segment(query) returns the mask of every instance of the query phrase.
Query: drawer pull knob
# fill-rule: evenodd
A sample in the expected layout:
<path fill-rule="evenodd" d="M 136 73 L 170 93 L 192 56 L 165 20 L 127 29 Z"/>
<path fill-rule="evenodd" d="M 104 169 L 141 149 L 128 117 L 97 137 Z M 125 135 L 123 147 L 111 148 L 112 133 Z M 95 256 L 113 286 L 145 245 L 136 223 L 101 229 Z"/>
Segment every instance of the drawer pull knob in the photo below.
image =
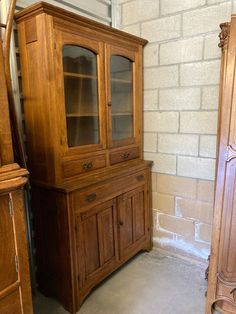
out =
<path fill-rule="evenodd" d="M 93 166 L 92 162 L 87 162 L 83 164 L 83 169 L 86 170 L 90 170 L 94 167 Z"/>
<path fill-rule="evenodd" d="M 120 156 L 124 159 L 125 159 L 129 158 L 130 154 L 131 153 L 126 152 Z"/>
<path fill-rule="evenodd" d="M 86 200 L 87 202 L 91 202 L 95 200 L 96 200 L 97 196 L 96 193 L 91 193 L 93 194 L 90 194 L 86 196 Z"/>
<path fill-rule="evenodd" d="M 139 175 L 135 178 L 139 181 L 143 181 L 144 179 L 144 175 L 142 174 L 143 175 Z"/>

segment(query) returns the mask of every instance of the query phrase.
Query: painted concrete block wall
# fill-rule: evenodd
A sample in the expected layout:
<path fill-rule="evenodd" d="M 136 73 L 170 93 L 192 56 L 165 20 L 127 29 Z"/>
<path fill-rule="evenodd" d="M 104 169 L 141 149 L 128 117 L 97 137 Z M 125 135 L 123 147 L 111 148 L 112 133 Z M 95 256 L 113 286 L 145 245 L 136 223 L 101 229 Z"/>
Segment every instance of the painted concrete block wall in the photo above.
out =
<path fill-rule="evenodd" d="M 210 250 L 211 228 L 212 223 L 216 149 L 216 139 L 218 107 L 218 89 L 220 69 L 220 58 L 221 52 L 218 45 L 219 24 L 230 20 L 230 15 L 236 11 L 236 1 L 224 0 L 117 0 L 119 4 L 117 14 L 118 22 L 116 27 L 133 34 L 148 39 L 149 43 L 144 50 L 144 153 L 145 159 L 154 160 L 153 174 L 154 245 L 195 258 L 207 259 Z"/>

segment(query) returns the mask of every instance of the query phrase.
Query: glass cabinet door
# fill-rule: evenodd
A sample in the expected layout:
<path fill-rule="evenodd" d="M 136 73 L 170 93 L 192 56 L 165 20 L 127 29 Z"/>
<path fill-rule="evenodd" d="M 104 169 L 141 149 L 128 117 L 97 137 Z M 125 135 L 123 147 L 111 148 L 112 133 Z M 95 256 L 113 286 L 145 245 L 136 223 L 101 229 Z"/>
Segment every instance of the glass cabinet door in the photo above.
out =
<path fill-rule="evenodd" d="M 135 69 L 136 65 L 135 54 L 112 46 L 107 46 L 107 56 L 106 60 L 107 64 L 107 71 L 108 103 L 109 111 L 108 115 L 109 119 L 108 124 L 110 129 L 108 136 L 109 147 L 117 147 L 134 143 L 137 132 L 135 128 L 137 124 L 135 121 L 136 117 L 135 106 L 136 99 L 135 90 Z"/>
<path fill-rule="evenodd" d="M 127 58 L 120 56 L 116 55 L 112 55 L 110 59 L 110 81 L 111 103 L 111 113 L 112 135 L 112 141 L 117 141 L 122 140 L 129 139 L 133 137 L 133 62 Z"/>
<path fill-rule="evenodd" d="M 62 50 L 64 85 L 64 95 L 66 120 L 67 142 L 69 148 L 101 144 L 100 134 L 99 104 L 98 79 L 99 75 L 98 66 L 98 55 L 92 50 L 78 45 L 70 44 L 64 44 Z"/>

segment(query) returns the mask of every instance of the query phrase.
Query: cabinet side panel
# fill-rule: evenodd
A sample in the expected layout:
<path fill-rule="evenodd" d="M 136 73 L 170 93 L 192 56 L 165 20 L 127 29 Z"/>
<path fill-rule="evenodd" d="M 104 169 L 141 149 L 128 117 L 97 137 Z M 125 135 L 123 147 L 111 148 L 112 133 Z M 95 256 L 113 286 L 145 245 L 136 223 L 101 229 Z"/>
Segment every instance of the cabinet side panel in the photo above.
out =
<path fill-rule="evenodd" d="M 22 22 L 18 25 L 20 53 L 21 59 L 22 77 L 24 101 L 24 109 L 26 130 L 27 142 L 27 152 L 29 157 L 29 165 L 31 178 L 51 182 L 55 181 L 55 149 L 57 141 L 57 128 L 55 123 L 55 114 L 56 108 L 53 110 L 55 95 L 55 86 L 56 82 L 53 59 L 53 31 L 52 18 L 44 14 L 40 14 L 39 16 L 33 17 L 29 20 Z"/>
<path fill-rule="evenodd" d="M 66 194 L 56 192 L 33 186 L 32 189 L 32 207 L 34 215 L 35 237 L 36 246 L 37 276 L 40 290 L 47 295 L 57 297 L 66 309 L 73 312 L 73 307 L 76 302 L 73 298 L 74 294 L 74 290 L 72 274 L 72 250 L 74 250 L 71 241 L 69 228 L 69 211 L 66 199 Z"/>

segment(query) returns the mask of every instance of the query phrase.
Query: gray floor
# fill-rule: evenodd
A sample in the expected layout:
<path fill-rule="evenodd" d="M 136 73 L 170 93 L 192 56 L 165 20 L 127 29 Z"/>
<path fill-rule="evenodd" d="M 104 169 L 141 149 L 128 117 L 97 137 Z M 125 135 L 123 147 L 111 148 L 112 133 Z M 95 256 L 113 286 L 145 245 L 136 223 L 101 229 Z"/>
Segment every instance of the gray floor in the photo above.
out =
<path fill-rule="evenodd" d="M 204 314 L 206 283 L 204 279 L 204 275 L 205 267 L 191 263 L 175 257 L 166 256 L 153 250 L 151 253 L 143 253 L 139 255 L 102 283 L 98 288 L 94 290 L 86 300 L 80 310 L 78 314 L 191 314 Z M 34 299 L 35 314 L 68 314 L 55 300 L 39 295 Z"/>

